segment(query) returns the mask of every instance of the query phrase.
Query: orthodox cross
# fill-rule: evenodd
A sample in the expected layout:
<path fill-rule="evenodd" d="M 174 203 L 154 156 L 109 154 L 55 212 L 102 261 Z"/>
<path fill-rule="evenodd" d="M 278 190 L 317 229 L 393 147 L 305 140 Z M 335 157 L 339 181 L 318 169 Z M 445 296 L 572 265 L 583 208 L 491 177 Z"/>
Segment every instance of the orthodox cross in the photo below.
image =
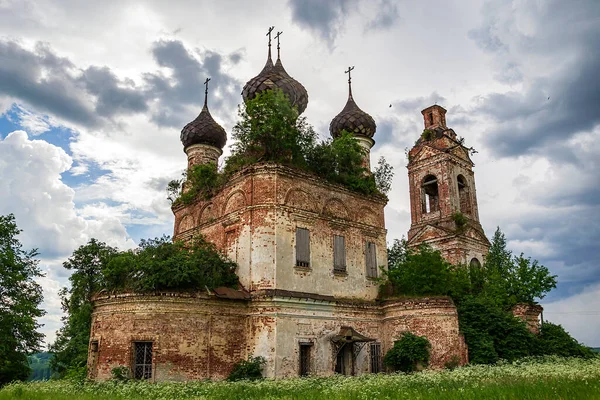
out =
<path fill-rule="evenodd" d="M 344 72 L 348 74 L 349 94 L 350 96 L 352 95 L 351 88 L 351 72 L 355 67 L 353 66 L 351 67 L 349 67 L 347 71 Z"/>
<path fill-rule="evenodd" d="M 271 26 L 270 28 L 269 26 L 268 33 L 265 35 L 268 36 L 269 40 L 268 41 L 268 46 L 271 47 L 271 32 L 273 31 L 274 27 L 275 26 Z"/>
<path fill-rule="evenodd" d="M 208 88 L 208 82 L 212 79 L 207 77 L 204 83 L 205 87 L 205 107 L 207 104 Z"/>
<path fill-rule="evenodd" d="M 277 40 L 277 46 L 278 56 L 278 60 L 280 57 L 280 38 L 279 40 L 280 35 L 284 32 L 280 31 L 282 32 L 277 32 L 277 35 L 276 33 L 275 37 Z"/>

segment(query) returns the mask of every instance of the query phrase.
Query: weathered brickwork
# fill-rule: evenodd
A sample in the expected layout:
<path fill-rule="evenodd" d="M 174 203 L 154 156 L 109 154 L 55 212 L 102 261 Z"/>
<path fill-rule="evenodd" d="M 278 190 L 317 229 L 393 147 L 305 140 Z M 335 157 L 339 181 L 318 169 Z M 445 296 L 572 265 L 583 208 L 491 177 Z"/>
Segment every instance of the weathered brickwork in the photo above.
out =
<path fill-rule="evenodd" d="M 219 193 L 209 201 L 203 201 L 184 207 L 175 208 L 175 238 L 184 240 L 199 232 L 226 252 L 239 266 L 238 275 L 243 286 L 251 291 L 265 289 L 282 289 L 364 299 L 376 299 L 378 286 L 366 275 L 366 242 L 375 242 L 377 264 L 383 267 L 387 266 L 386 235 L 383 210 L 387 200 L 377 197 L 367 197 L 358 195 L 338 186 L 331 185 L 313 176 L 273 164 L 261 164 L 252 166 L 241 172 Z M 307 228 L 310 233 L 310 267 L 295 268 L 295 233 L 297 228 Z M 344 235 L 346 246 L 346 274 L 333 274 L 333 235 Z"/>
<path fill-rule="evenodd" d="M 445 110 L 441 107 L 436 105 L 423 110 L 424 122 L 426 130 L 409 153 L 408 171 L 411 208 L 411 227 L 408 234 L 409 245 L 414 247 L 425 242 L 440 250 L 445 258 L 454 264 L 470 262 L 474 260 L 482 264 L 489 247 L 489 242 L 484 233 L 479 220 L 473 165 L 468 150 L 457 137 L 454 131 L 446 127 Z M 460 212 L 466 219 L 464 226 L 457 224 L 452 215 Z"/>
<path fill-rule="evenodd" d="M 251 301 L 218 299 L 213 296 L 169 293 L 151 296 L 131 294 L 97 297 L 93 318 L 90 347 L 89 369 L 91 377 L 98 380 L 110 379 L 112 368 L 133 365 L 133 343 L 137 341 L 151 341 L 153 349 L 153 380 L 224 379 L 237 361 L 247 358 L 248 354 L 261 355 L 267 359 L 265 376 L 278 378 L 297 376 L 299 372 L 299 352 L 301 344 L 311 344 L 310 374 L 326 376 L 334 374 L 337 350 L 332 340 L 339 332 L 342 326 L 351 326 L 359 333 L 381 344 L 382 357 L 404 330 L 428 337 L 432 344 L 431 367 L 440 368 L 456 354 L 463 364 L 467 361 L 464 340 L 458 329 L 456 310 L 451 300 L 446 298 L 389 300 L 384 303 L 369 301 L 363 302 L 293 297 L 289 295 L 268 295 L 258 291 Z M 359 375 L 370 372 L 369 342 L 361 349 L 355 344 L 356 357 L 352 361 L 353 374 Z"/>
<path fill-rule="evenodd" d="M 157 296 L 129 294 L 101 296 L 96 299 L 92 322 L 90 349 L 89 372 L 91 377 L 98 380 L 110 379 L 112 369 L 119 366 L 132 367 L 134 341 L 151 341 L 153 349 L 153 381 L 202 379 L 209 377 L 221 379 L 226 377 L 234 363 L 246 357 L 247 306 L 245 302 L 240 301 L 215 299 L 205 295 L 193 295 L 167 293 Z M 94 343 L 97 343 L 97 352 L 93 351 Z"/>
<path fill-rule="evenodd" d="M 526 322 L 529 331 L 535 334 L 538 334 L 540 329 L 540 315 L 543 311 L 543 307 L 539 305 L 535 304 L 525 304 L 517 304 L 512 310 L 513 315 L 521 320 Z"/>

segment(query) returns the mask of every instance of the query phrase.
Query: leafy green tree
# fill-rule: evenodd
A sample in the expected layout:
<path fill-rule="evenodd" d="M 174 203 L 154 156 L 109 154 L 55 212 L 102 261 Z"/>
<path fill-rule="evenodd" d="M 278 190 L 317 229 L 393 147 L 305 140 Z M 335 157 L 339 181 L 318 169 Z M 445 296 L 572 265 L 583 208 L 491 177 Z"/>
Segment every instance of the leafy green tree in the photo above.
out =
<path fill-rule="evenodd" d="M 518 303 L 534 303 L 536 299 L 541 299 L 551 290 L 556 287 L 556 276 L 551 274 L 547 268 L 530 258 L 525 258 L 522 253 L 518 256 L 513 256 L 512 252 L 508 250 L 505 236 L 498 227 L 491 242 L 490 249 L 486 258 L 485 267 L 485 283 L 482 290 L 486 295 L 507 309 Z"/>
<path fill-rule="evenodd" d="M 102 271 L 107 266 L 110 259 L 117 254 L 117 249 L 95 239 L 91 239 L 88 243 L 77 248 L 70 258 L 63 263 L 64 268 L 73 271 L 69 279 L 71 288 L 63 288 L 60 292 L 63 311 L 67 314 L 63 319 L 63 325 L 57 333 L 56 341 L 50 346 L 50 352 L 55 354 L 50 363 L 51 367 L 62 376 L 69 371 L 84 368 L 87 362 L 87 356 L 91 325 L 92 303 L 92 296 L 104 287 L 105 283 Z"/>
<path fill-rule="evenodd" d="M 391 189 L 392 180 L 394 175 L 393 168 L 386 160 L 385 157 L 381 156 L 378 161 L 378 165 L 373 174 L 376 184 L 378 190 L 382 193 L 387 195 Z"/>
<path fill-rule="evenodd" d="M 531 355 L 534 337 L 528 330 L 525 323 L 503 309 L 496 303 L 485 297 L 470 296 L 463 299 L 458 305 L 458 312 L 460 328 L 465 337 L 469 352 L 469 359 L 471 363 L 478 364 L 482 363 L 486 364 L 495 362 L 501 359 L 512 361 L 518 358 Z"/>
<path fill-rule="evenodd" d="M 405 372 L 412 372 L 418 369 L 418 363 L 424 367 L 428 364 L 430 357 L 431 345 L 428 339 L 423 336 L 418 336 L 410 332 L 403 332 L 401 338 L 394 342 L 394 346 L 389 350 L 384 357 L 384 364 L 391 367 L 395 370 L 399 370 Z"/>
<path fill-rule="evenodd" d="M 162 290 L 201 290 L 223 286 L 237 286 L 238 278 L 235 272 L 237 265 L 218 251 L 214 245 L 200 236 L 194 237 L 190 242 L 172 242 L 168 236 L 163 237 L 141 241 L 138 250 L 124 252 L 113 258 L 102 271 L 106 281 L 106 289 L 111 290 L 118 290 L 129 289 L 142 292 Z"/>
<path fill-rule="evenodd" d="M 388 253 L 388 271 L 383 271 L 390 283 L 393 295 L 413 295 L 417 296 L 428 295 L 452 295 L 459 286 L 458 277 L 465 279 L 463 275 L 454 274 L 457 268 L 444 259 L 439 251 L 424 243 L 416 249 L 409 248 L 405 240 L 400 241 L 396 240 Z"/>
<path fill-rule="evenodd" d="M 35 279 L 43 276 L 35 258 L 38 254 L 35 249 L 27 251 L 22 249 L 22 245 L 17 237 L 20 232 L 16 224 L 14 214 L 0 216 L 0 386 L 15 380 L 26 380 L 30 372 L 27 360 L 27 354 L 38 351 L 44 336 L 36 330 L 41 326 L 35 319 L 45 314 L 39 307 L 42 300 L 42 289 Z"/>
<path fill-rule="evenodd" d="M 316 139 L 316 134 L 304 117 L 299 118 L 297 110 L 292 105 L 281 90 L 276 89 L 262 92 L 246 103 L 245 107 L 240 107 L 238 114 L 240 119 L 233 128 L 233 138 L 237 140 L 232 147 L 232 156 L 246 155 L 257 161 L 270 161 L 301 166 L 305 165 L 305 149 L 312 147 Z"/>

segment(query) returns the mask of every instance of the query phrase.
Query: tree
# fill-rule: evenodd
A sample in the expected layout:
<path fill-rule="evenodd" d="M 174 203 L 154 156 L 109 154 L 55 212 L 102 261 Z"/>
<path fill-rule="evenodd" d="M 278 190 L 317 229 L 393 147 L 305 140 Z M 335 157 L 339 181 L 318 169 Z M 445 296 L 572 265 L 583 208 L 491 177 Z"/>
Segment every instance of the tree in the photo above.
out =
<path fill-rule="evenodd" d="M 232 149 L 232 157 L 248 157 L 254 161 L 270 161 L 301 166 L 305 165 L 305 159 L 306 149 L 314 146 L 316 134 L 303 116 L 299 118 L 297 110 L 290 103 L 283 92 L 278 89 L 261 92 L 253 99 L 247 102 L 244 108 L 240 107 L 238 114 L 240 119 L 233 128 L 233 138 L 237 140 Z"/>
<path fill-rule="evenodd" d="M 392 180 L 394 175 L 393 168 L 386 160 L 382 155 L 378 161 L 378 165 L 373 174 L 376 184 L 378 190 L 382 193 L 387 195 L 391 189 Z"/>
<path fill-rule="evenodd" d="M 70 258 L 63 263 L 64 268 L 74 271 L 69 279 L 71 283 L 70 288 L 62 288 L 60 293 L 63 311 L 67 314 L 63 319 L 63 325 L 57 333 L 56 341 L 50 346 L 50 352 L 55 354 L 50 363 L 52 369 L 63 375 L 70 370 L 82 369 L 86 366 L 91 324 L 92 304 L 92 296 L 105 286 L 102 270 L 107 267 L 109 260 L 117 254 L 118 250 L 92 238 L 88 243 L 77 248 Z"/>
<path fill-rule="evenodd" d="M 518 256 L 513 256 L 512 252 L 508 250 L 505 236 L 498 227 L 491 242 L 484 268 L 485 278 L 483 293 L 506 308 L 510 308 L 518 303 L 534 303 L 536 299 L 541 299 L 551 290 L 557 286 L 557 275 L 551 275 L 548 269 L 531 258 L 525 258 L 522 253 Z"/>
<path fill-rule="evenodd" d="M 14 380 L 26 380 L 30 372 L 27 360 L 27 354 L 38 351 L 44 335 L 36 331 L 41 325 L 35 320 L 45 314 L 39 307 L 42 300 L 42 289 L 35 279 L 43 276 L 35 258 L 38 254 L 36 249 L 27 251 L 23 250 L 21 242 L 16 237 L 21 232 L 17 227 L 14 215 L 10 214 L 6 216 L 0 216 L 0 386 Z"/>
<path fill-rule="evenodd" d="M 460 328 L 465 337 L 468 348 L 470 362 L 476 364 L 485 364 L 494 363 L 500 359 L 512 360 L 533 354 L 533 336 L 528 330 L 525 323 L 512 315 L 509 311 L 505 310 L 490 298 L 482 296 L 467 296 L 458 303 L 458 312 Z"/>
<path fill-rule="evenodd" d="M 454 271 L 455 267 L 445 260 L 439 251 L 424 243 L 416 249 L 408 248 L 406 240 L 396 241 L 388 253 L 388 271 L 384 271 L 392 287 L 392 294 L 401 295 L 451 295 L 456 286 L 454 282 L 455 276 Z"/>
<path fill-rule="evenodd" d="M 145 292 L 161 290 L 203 290 L 207 287 L 211 289 L 222 286 L 235 287 L 238 283 L 238 278 L 235 272 L 237 265 L 218 251 L 214 245 L 201 236 L 197 236 L 188 242 L 177 241 L 172 242 L 168 236 L 140 241 L 139 250 L 122 252 L 111 260 L 102 271 L 105 281 L 105 287 L 109 290 L 132 290 L 140 292 Z"/>

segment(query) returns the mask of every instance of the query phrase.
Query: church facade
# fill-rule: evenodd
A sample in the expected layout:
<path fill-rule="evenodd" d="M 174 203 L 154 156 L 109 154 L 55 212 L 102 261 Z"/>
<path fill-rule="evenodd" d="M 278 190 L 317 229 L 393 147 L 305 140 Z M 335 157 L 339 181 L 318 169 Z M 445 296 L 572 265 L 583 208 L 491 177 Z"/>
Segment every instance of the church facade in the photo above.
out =
<path fill-rule="evenodd" d="M 134 377 L 155 380 L 225 379 L 235 364 L 251 355 L 266 358 L 264 376 L 275 378 L 336 374 L 357 375 L 384 371 L 383 357 L 404 330 L 426 336 L 432 345 L 430 366 L 439 368 L 452 359 L 467 363 L 467 348 L 459 328 L 456 308 L 450 298 L 378 298 L 380 271 L 387 268 L 386 232 L 384 210 L 388 200 L 383 196 L 365 196 L 296 169 L 272 163 L 256 163 L 236 173 L 213 197 L 175 206 L 174 240 L 188 240 L 200 233 L 238 264 L 239 289 L 221 288 L 195 293 L 139 293 L 101 294 L 95 297 L 88 363 L 89 377 L 99 380 L 110 379 L 113 367 L 127 366 Z M 468 150 L 445 123 L 445 110 L 437 105 L 424 110 L 425 131 L 409 155 L 409 167 L 412 223 L 408 238 L 412 247 L 427 240 L 453 262 L 482 262 L 489 245 L 479 222 L 473 172 Z M 199 116 L 183 128 L 181 136 L 189 167 L 200 164 L 216 165 L 227 139 L 225 131 L 212 119 L 206 102 Z M 279 56 L 273 64 L 269 41 L 268 61 L 259 75 L 248 82 L 241 93 L 246 101 L 265 89 L 280 88 L 301 113 L 309 103 L 306 89 L 286 73 Z M 369 152 L 375 141 L 376 121 L 355 104 L 349 81 L 349 96 L 344 109 L 331 121 L 330 132 L 335 140 L 343 129 L 353 134 L 365 151 L 362 165 L 370 167 Z"/>

